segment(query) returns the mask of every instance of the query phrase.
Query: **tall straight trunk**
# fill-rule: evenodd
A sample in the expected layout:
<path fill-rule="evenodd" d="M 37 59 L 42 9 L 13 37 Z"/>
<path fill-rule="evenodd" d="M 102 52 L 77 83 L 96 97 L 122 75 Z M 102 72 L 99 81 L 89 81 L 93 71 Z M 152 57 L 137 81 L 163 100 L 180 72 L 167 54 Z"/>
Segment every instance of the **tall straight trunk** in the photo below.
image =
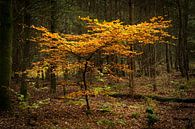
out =
<path fill-rule="evenodd" d="M 104 19 L 107 20 L 108 20 L 108 13 L 107 15 L 108 12 L 107 7 L 108 9 L 108 5 L 107 0 L 104 0 Z"/>
<path fill-rule="evenodd" d="M 57 23 L 56 25 L 56 20 L 57 6 L 56 8 L 57 4 L 57 0 L 52 0 L 50 1 L 51 11 L 51 20 L 50 29 L 52 33 L 55 33 L 56 31 L 56 27 Z"/>
<path fill-rule="evenodd" d="M 172 56 L 174 56 L 173 53 L 173 47 L 171 46 L 169 46 L 169 50 L 170 58 L 170 68 L 173 69 L 174 68 L 174 64 L 173 66 L 174 63 L 174 59 L 176 59 Z"/>
<path fill-rule="evenodd" d="M 156 46 L 155 43 L 152 47 L 153 51 L 152 54 L 153 52 L 152 61 L 153 59 L 152 64 L 152 74 L 151 72 L 152 76 L 152 79 L 153 91 L 157 91 L 156 78 L 156 66 L 157 68 L 156 63 Z"/>
<path fill-rule="evenodd" d="M 166 63 L 166 67 L 167 73 L 170 73 L 171 71 L 172 68 L 173 70 L 173 59 L 172 55 L 173 57 L 172 53 L 173 49 L 172 51 L 172 46 L 169 44 L 165 44 L 165 48 L 166 50 L 165 55 Z M 163 13 L 161 14 L 166 15 L 167 15 L 167 18 L 171 17 L 170 16 L 170 9 L 168 6 L 167 8 L 164 2 L 162 3 L 163 5 Z"/>
<path fill-rule="evenodd" d="M 134 67 L 132 66 L 134 66 L 134 62 L 133 57 L 129 57 L 128 62 L 129 67 L 133 72 L 129 73 L 129 80 L 130 94 L 133 94 L 134 90 L 134 73 L 133 69 L 134 71 Z M 129 23 L 132 24 L 133 24 L 134 16 L 134 5 L 132 0 L 129 0 Z M 133 51 L 133 46 L 132 44 L 130 50 Z"/>
<path fill-rule="evenodd" d="M 170 48 L 168 44 L 166 44 L 165 48 L 166 46 L 166 61 L 167 73 L 170 73 L 170 51 L 169 50 Z"/>
<path fill-rule="evenodd" d="M 109 14 L 108 12 L 108 19 L 106 20 L 113 20 L 113 11 L 114 13 L 113 6 L 113 0 L 109 0 L 109 4 L 108 2 L 110 8 L 108 10 Z"/>
<path fill-rule="evenodd" d="M 51 5 L 50 9 L 51 7 L 50 13 L 51 17 L 50 30 L 53 34 L 54 32 L 55 34 L 57 26 L 56 21 L 57 4 L 57 0 L 50 0 L 50 7 Z M 57 93 L 56 92 L 57 80 L 55 72 L 56 66 L 56 65 L 52 63 L 52 65 L 51 63 L 49 67 L 50 81 L 51 86 L 50 88 L 50 92 L 53 94 Z"/>
<path fill-rule="evenodd" d="M 152 77 L 153 87 L 153 91 L 156 91 L 157 90 L 156 79 L 156 66 L 157 68 L 156 63 L 156 46 L 154 43 L 153 48 L 153 52 L 152 52 L 153 54 L 152 58 L 153 62 L 152 65 L 153 63 L 153 68 Z M 156 17 L 157 13 L 157 2 L 158 1 L 154 0 L 154 14 Z"/>
<path fill-rule="evenodd" d="M 30 37 L 30 32 L 31 20 L 31 16 L 28 9 L 30 5 L 30 1 L 29 0 L 25 0 L 25 4 L 24 19 L 25 28 L 24 31 L 25 32 L 24 35 L 24 42 L 25 42 L 23 46 L 23 53 L 22 68 L 22 75 L 21 82 L 20 93 L 25 96 L 24 97 L 26 100 L 27 94 L 27 88 L 26 77 L 26 73 L 25 71 L 28 66 L 29 66 L 30 62 L 30 39 L 29 41 Z"/>
<path fill-rule="evenodd" d="M 10 108 L 10 102 L 9 91 L 9 87 L 11 79 L 12 65 L 12 28 L 13 30 L 12 21 L 12 0 L 0 0 L 0 110 L 6 110 Z"/>
<path fill-rule="evenodd" d="M 23 43 L 21 39 L 22 37 L 23 39 L 23 33 L 21 32 L 24 32 L 24 28 L 22 27 L 21 22 L 22 24 L 24 19 L 20 17 L 17 16 L 19 16 L 18 9 L 19 11 L 22 7 L 23 9 L 24 3 L 20 4 L 18 3 L 22 1 L 15 0 L 14 2 L 13 0 L 13 17 L 15 17 L 13 24 L 13 33 L 14 33 L 13 37 L 13 41 L 12 41 L 13 43 L 12 60 L 13 58 L 12 63 L 13 61 L 12 66 L 13 78 L 16 83 L 19 84 L 20 82 L 20 77 L 18 73 L 19 72 L 21 72 L 22 66 L 22 54 L 23 56 L 22 51 L 24 49 L 21 49 L 23 45 Z"/>
<path fill-rule="evenodd" d="M 188 13 L 189 9 L 189 0 L 184 0 L 183 16 L 183 27 L 182 32 L 183 30 L 183 42 L 184 46 L 183 44 L 184 48 L 183 52 L 184 54 L 183 53 L 184 59 L 183 61 L 184 65 L 184 69 L 185 73 L 184 73 L 187 80 L 189 80 L 189 74 L 188 76 L 189 68 L 189 61 L 188 52 L 189 54 L 188 45 L 188 17 L 189 11 Z"/>
<path fill-rule="evenodd" d="M 114 14 L 115 15 L 114 19 L 118 19 L 118 10 L 119 12 L 118 7 L 118 0 L 114 0 L 114 11 L 115 9 Z"/>
<path fill-rule="evenodd" d="M 178 37 L 177 54 L 177 58 L 179 66 L 179 69 L 183 77 L 186 77 L 187 80 L 189 80 L 189 74 L 188 76 L 189 69 L 189 65 L 188 48 L 187 44 L 188 40 L 188 36 L 187 32 L 188 24 L 188 17 L 189 11 L 188 13 L 189 7 L 189 0 L 185 0 L 182 2 L 181 0 L 177 0 L 178 12 L 179 24 Z"/>
<path fill-rule="evenodd" d="M 89 5 L 89 12 L 90 12 L 94 13 L 95 11 L 94 12 L 95 8 L 95 1 L 93 0 L 89 0 L 88 7 Z"/>
<path fill-rule="evenodd" d="M 180 73 L 181 71 L 182 76 L 184 76 L 183 61 L 183 55 L 182 51 L 183 47 L 182 44 L 183 46 L 182 41 L 183 43 L 182 38 L 182 30 L 183 26 L 182 21 L 182 12 L 181 1 L 179 0 L 177 0 L 178 12 L 179 24 L 178 37 L 177 52 L 177 62 L 179 67 Z"/>

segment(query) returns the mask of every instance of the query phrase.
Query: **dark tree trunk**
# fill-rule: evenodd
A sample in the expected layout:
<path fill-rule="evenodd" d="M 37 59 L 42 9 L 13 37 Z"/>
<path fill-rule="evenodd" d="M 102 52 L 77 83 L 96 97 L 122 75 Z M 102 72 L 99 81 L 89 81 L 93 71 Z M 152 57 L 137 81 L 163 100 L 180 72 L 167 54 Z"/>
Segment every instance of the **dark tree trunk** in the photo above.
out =
<path fill-rule="evenodd" d="M 30 1 L 29 0 L 25 0 L 25 4 L 24 19 L 24 24 L 25 26 L 24 33 L 25 31 L 24 36 L 24 40 L 25 38 L 24 42 L 25 40 L 23 47 L 23 53 L 22 68 L 22 75 L 21 82 L 20 93 L 25 96 L 24 97 L 26 100 L 27 96 L 27 88 L 26 77 L 26 73 L 25 71 L 28 66 L 29 66 L 30 62 L 30 39 L 29 41 L 30 37 L 30 32 L 31 20 L 31 16 L 28 9 L 30 5 Z"/>
<path fill-rule="evenodd" d="M 13 44 L 12 61 L 13 61 L 12 65 L 13 77 L 14 81 L 18 84 L 20 83 L 20 77 L 18 73 L 19 72 L 21 72 L 22 66 L 22 58 L 23 60 L 22 56 L 23 48 L 22 50 L 23 43 L 21 39 L 23 38 L 23 34 L 22 33 L 24 29 L 21 25 L 22 22 L 23 24 L 23 16 L 22 18 L 20 17 L 19 19 L 18 15 L 22 15 L 18 13 L 18 9 L 19 11 L 22 7 L 23 9 L 23 3 L 21 4 L 18 3 L 21 1 L 15 0 L 13 2 L 13 17 L 15 17 L 16 18 L 13 23 L 13 34 L 14 32 L 13 39 Z"/>
<path fill-rule="evenodd" d="M 89 89 L 87 87 L 86 76 L 88 65 L 88 61 L 86 61 L 83 73 L 83 78 L 84 90 L 86 91 Z M 90 111 L 89 99 L 87 94 L 86 93 L 85 97 L 87 109 L 87 111 Z"/>
<path fill-rule="evenodd" d="M 128 62 L 129 67 L 133 72 L 129 73 L 129 80 L 130 94 L 133 94 L 134 90 L 134 72 L 133 70 L 135 70 L 134 66 L 134 62 L 133 57 L 129 57 Z M 128 2 L 129 6 L 129 23 L 132 24 L 133 24 L 134 16 L 134 5 L 132 1 L 133 0 L 129 0 L 129 4 Z M 130 50 L 133 51 L 133 46 L 132 44 Z"/>
<path fill-rule="evenodd" d="M 55 33 L 56 31 L 56 27 L 57 29 L 56 24 L 56 19 L 57 15 L 56 17 L 57 5 L 57 1 L 55 0 L 51 0 L 51 24 L 50 29 L 52 33 Z M 56 93 L 57 79 L 56 80 L 55 68 L 56 68 L 55 64 L 50 64 L 50 69 L 49 67 L 50 71 L 50 77 L 51 81 L 50 79 L 51 85 L 51 93 L 54 93 L 52 94 Z"/>
<path fill-rule="evenodd" d="M 152 48 L 153 51 L 152 54 L 153 52 L 152 61 L 153 59 L 152 64 L 152 77 L 153 91 L 157 91 L 156 78 L 156 66 L 157 68 L 156 63 L 156 45 L 154 44 Z M 158 15 L 157 14 L 157 2 L 158 1 L 154 0 L 154 16 Z M 156 43 L 158 43 L 157 41 Z"/>
<path fill-rule="evenodd" d="M 11 78 L 12 66 L 12 27 L 13 29 L 12 22 L 12 0 L 0 0 L 0 110 L 6 110 L 10 108 L 9 88 Z"/>
<path fill-rule="evenodd" d="M 188 48 L 187 41 L 188 37 L 187 31 L 188 23 L 188 17 L 189 11 L 188 13 L 189 5 L 189 0 L 186 0 L 182 2 L 181 0 L 177 0 L 178 11 L 179 25 L 178 37 L 177 54 L 177 61 L 179 65 L 179 69 L 183 77 L 186 77 L 187 80 L 189 80 L 189 74 L 188 76 L 189 69 L 189 65 Z"/>
<path fill-rule="evenodd" d="M 188 45 L 188 17 L 189 11 L 188 13 L 189 9 L 189 0 L 185 0 L 184 2 L 183 17 L 183 40 L 184 48 L 184 52 L 183 57 L 184 55 L 184 61 L 183 59 L 184 66 L 185 76 L 188 81 L 189 79 L 189 73 L 188 75 L 189 69 L 189 61 L 188 52 L 189 54 Z"/>
<path fill-rule="evenodd" d="M 167 43 L 166 45 L 166 61 L 167 73 L 170 73 L 170 57 L 169 59 L 170 54 L 169 51 L 170 53 L 169 49 L 169 45 Z"/>
<path fill-rule="evenodd" d="M 181 4 L 180 0 L 177 0 L 178 12 L 179 24 L 178 37 L 177 52 L 177 62 L 179 67 L 180 73 L 181 71 L 182 76 L 184 76 L 183 61 L 183 57 L 182 48 L 183 50 L 182 41 L 182 30 L 183 26 L 182 21 L 182 11 Z"/>

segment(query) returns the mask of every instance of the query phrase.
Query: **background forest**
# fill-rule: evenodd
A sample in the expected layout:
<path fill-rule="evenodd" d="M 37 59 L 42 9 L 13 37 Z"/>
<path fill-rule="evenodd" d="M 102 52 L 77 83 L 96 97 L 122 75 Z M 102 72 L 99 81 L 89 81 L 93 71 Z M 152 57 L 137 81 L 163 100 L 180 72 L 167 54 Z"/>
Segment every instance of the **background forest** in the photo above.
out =
<path fill-rule="evenodd" d="M 122 128 L 127 129 L 148 128 L 195 129 L 195 59 L 195 1 L 191 0 L 0 0 L 0 115 L 0 128 L 4 129 L 11 128 L 22 129 L 26 128 L 73 129 L 84 129 L 103 128 L 107 129 Z"/>

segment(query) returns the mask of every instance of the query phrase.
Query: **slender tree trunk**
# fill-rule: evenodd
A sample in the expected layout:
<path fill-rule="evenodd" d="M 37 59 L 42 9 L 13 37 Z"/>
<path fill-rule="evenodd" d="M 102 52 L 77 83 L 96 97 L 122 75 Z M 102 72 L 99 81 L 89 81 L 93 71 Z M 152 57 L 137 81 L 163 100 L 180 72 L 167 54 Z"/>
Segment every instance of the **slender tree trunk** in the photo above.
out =
<path fill-rule="evenodd" d="M 157 91 L 156 78 L 156 66 L 157 68 L 156 61 L 156 44 L 154 44 L 152 48 L 153 50 L 152 54 L 153 53 L 152 59 L 153 61 L 152 65 L 153 64 L 152 68 L 153 67 L 152 77 L 153 79 L 152 78 L 153 86 L 153 91 Z M 156 17 L 157 13 L 157 2 L 158 1 L 154 0 L 154 14 Z"/>
<path fill-rule="evenodd" d="M 13 48 L 12 55 L 13 53 L 12 57 L 13 61 L 12 65 L 13 77 L 14 81 L 18 84 L 20 83 L 20 77 L 18 73 L 16 72 L 21 72 L 22 66 L 22 52 L 23 48 L 22 50 L 23 43 L 21 39 L 20 41 L 21 37 L 22 39 L 23 37 L 22 33 L 24 29 L 23 28 L 21 25 L 21 23 L 23 23 L 24 18 L 16 18 L 13 23 L 13 34 L 14 32 L 13 39 Z M 20 1 L 16 0 L 14 1 L 13 2 L 13 17 L 17 17 L 19 15 L 17 11 L 22 8 L 23 8 L 23 2 L 22 4 L 18 4 L 18 2 Z"/>
<path fill-rule="evenodd" d="M 181 0 L 177 0 L 178 12 L 179 24 L 178 37 L 177 54 L 177 58 L 179 66 L 179 69 L 183 77 L 186 77 L 187 80 L 189 80 L 189 74 L 188 76 L 189 69 L 189 65 L 188 48 L 187 41 L 188 37 L 187 31 L 188 23 L 188 17 L 189 11 L 188 13 L 189 5 L 189 0 L 185 0 L 182 2 Z"/>
<path fill-rule="evenodd" d="M 172 53 L 172 49 L 170 48 L 172 48 L 170 44 L 165 44 L 166 54 L 165 52 L 166 66 L 167 73 L 170 73 L 171 71 L 172 68 L 173 70 L 173 62 Z M 170 7 L 166 7 L 165 3 L 166 2 L 162 1 L 163 9 L 163 13 L 161 14 L 166 15 L 167 15 L 168 19 L 170 16 Z"/>
<path fill-rule="evenodd" d="M 87 87 L 86 76 L 88 64 L 88 61 L 86 61 L 83 73 L 83 81 L 85 93 L 88 89 Z M 90 108 L 88 96 L 86 93 L 85 97 L 87 109 L 87 111 L 90 111 Z"/>
<path fill-rule="evenodd" d="M 50 74 L 51 81 L 50 79 L 51 85 L 50 93 L 51 92 L 53 94 L 57 93 L 56 92 L 57 80 L 56 76 L 55 71 L 56 68 L 54 64 L 52 64 L 50 66 L 51 68 L 50 71 L 51 69 Z"/>
<path fill-rule="evenodd" d="M 179 0 L 177 0 L 178 12 L 179 24 L 178 37 L 177 52 L 177 60 L 180 72 L 181 72 L 182 76 L 184 76 L 183 61 L 183 57 L 182 48 L 183 50 L 182 41 L 183 43 L 182 38 L 182 30 L 183 26 L 182 21 L 182 14 L 181 1 Z"/>
<path fill-rule="evenodd" d="M 174 67 L 174 59 L 176 58 L 172 57 L 175 55 L 173 55 L 174 51 L 173 53 L 173 47 L 172 46 L 168 46 L 171 48 L 169 48 L 170 60 L 170 65 L 171 71 Z"/>
<path fill-rule="evenodd" d="M 130 73 L 129 74 L 129 80 L 130 94 L 133 94 L 134 92 L 134 73 L 133 69 L 134 71 L 134 67 L 132 66 L 134 66 L 134 62 L 133 57 L 129 57 L 129 68 L 133 71 Z M 134 5 L 132 1 L 133 0 L 129 0 L 129 18 L 130 24 L 133 24 L 134 14 Z M 133 46 L 132 44 L 130 50 L 133 51 Z"/>
<path fill-rule="evenodd" d="M 24 24 L 25 26 L 24 33 L 25 31 L 24 36 L 24 40 L 25 38 L 24 42 L 25 40 L 23 47 L 23 53 L 22 68 L 22 75 L 21 82 L 20 93 L 25 96 L 24 97 L 26 100 L 27 96 L 27 88 L 26 77 L 26 73 L 25 71 L 28 66 L 29 66 L 30 62 L 30 39 L 29 41 L 30 37 L 30 32 L 31 20 L 31 16 L 28 9 L 30 5 L 30 1 L 29 0 L 25 0 L 25 4 L 24 19 Z"/>
<path fill-rule="evenodd" d="M 0 0 L 0 110 L 6 110 L 10 108 L 9 88 L 11 78 L 12 66 L 12 28 L 13 30 L 12 21 L 12 0 Z"/>
<path fill-rule="evenodd" d="M 153 87 L 153 91 L 157 91 L 156 78 L 156 66 L 157 68 L 156 61 L 156 46 L 154 43 L 153 48 L 153 58 L 152 69 L 153 67 L 152 72 L 152 81 Z"/>
<path fill-rule="evenodd" d="M 189 59 L 188 52 L 189 54 L 188 45 L 188 17 L 189 11 L 188 13 L 189 9 L 189 0 L 184 0 L 184 4 L 183 15 L 183 37 L 184 51 L 183 49 L 184 53 L 183 55 L 184 57 L 184 61 L 183 59 L 184 66 L 185 76 L 188 81 L 189 79 L 189 73 L 188 75 L 189 69 Z"/>
<path fill-rule="evenodd" d="M 56 15 L 57 7 L 56 9 L 57 3 L 57 2 L 58 1 L 54 0 L 49 1 L 51 2 L 51 24 L 50 28 L 52 33 L 55 33 L 56 31 Z M 55 64 L 50 64 L 50 69 L 49 67 L 50 71 L 50 77 L 51 81 L 50 79 L 51 84 L 51 88 L 50 90 L 52 94 L 55 94 L 56 92 L 57 80 L 55 72 L 55 68 L 56 68 Z"/>
<path fill-rule="evenodd" d="M 170 57 L 169 59 L 170 54 L 169 51 L 170 53 L 169 49 L 169 45 L 167 43 L 166 45 L 166 61 L 167 73 L 170 73 Z"/>
<path fill-rule="evenodd" d="M 107 15 L 108 11 L 107 9 L 108 7 L 108 3 L 107 2 L 109 1 L 105 0 L 104 1 L 104 19 L 108 20 L 108 13 Z"/>

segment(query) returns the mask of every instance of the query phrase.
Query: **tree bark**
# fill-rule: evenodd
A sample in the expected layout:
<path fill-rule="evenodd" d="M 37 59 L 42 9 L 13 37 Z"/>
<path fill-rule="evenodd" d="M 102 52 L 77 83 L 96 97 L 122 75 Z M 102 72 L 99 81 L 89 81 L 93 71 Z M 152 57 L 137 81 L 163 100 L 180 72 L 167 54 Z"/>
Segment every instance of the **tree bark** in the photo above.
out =
<path fill-rule="evenodd" d="M 189 0 L 185 0 L 183 3 L 181 0 L 177 0 L 176 2 L 178 9 L 179 28 L 178 33 L 178 42 L 176 50 L 177 52 L 177 60 L 179 68 L 180 71 L 183 77 L 186 77 L 187 80 L 189 80 L 189 74 L 188 76 L 189 69 L 189 65 L 188 48 L 188 35 L 187 31 L 188 25 L 188 17 L 189 11 L 188 13 L 189 7 Z"/>
<path fill-rule="evenodd" d="M 170 57 L 169 59 L 170 54 L 169 51 L 170 53 L 169 49 L 170 49 L 168 44 L 166 44 L 166 61 L 167 73 L 170 73 Z"/>
<path fill-rule="evenodd" d="M 85 93 L 88 89 L 86 80 L 86 76 L 88 65 L 88 61 L 86 60 L 83 73 L 83 81 Z M 90 111 L 89 99 L 87 94 L 86 93 L 85 97 L 87 109 L 87 111 Z"/>
<path fill-rule="evenodd" d="M 132 70 L 136 70 L 134 68 L 134 62 L 133 57 L 129 57 L 128 62 L 129 67 L 133 72 L 129 73 L 129 80 L 130 94 L 133 94 L 134 93 L 134 71 Z M 133 0 L 129 0 L 129 23 L 132 24 L 133 24 L 134 16 L 134 5 L 132 1 Z M 133 51 L 133 46 L 132 44 L 130 50 Z"/>
<path fill-rule="evenodd" d="M 153 52 L 152 61 L 153 59 L 152 63 L 153 61 L 152 66 L 153 70 L 152 75 L 152 79 L 153 91 L 157 91 L 156 78 L 156 66 L 157 68 L 156 61 L 156 44 L 154 44 L 152 48 L 153 50 L 152 54 Z M 158 1 L 154 0 L 154 15 L 157 16 L 157 2 Z M 156 43 L 158 43 L 157 41 Z"/>
<path fill-rule="evenodd" d="M 189 54 L 188 45 L 188 17 L 189 11 L 188 13 L 189 9 L 189 0 L 185 0 L 184 2 L 183 17 L 183 40 L 184 48 L 184 52 L 183 57 L 184 55 L 184 62 L 183 60 L 184 66 L 185 76 L 188 81 L 189 79 L 189 73 L 188 75 L 189 69 L 189 61 L 188 52 Z"/>
<path fill-rule="evenodd" d="M 25 24 L 24 33 L 25 31 L 24 35 L 24 39 L 23 52 L 22 69 L 22 74 L 21 81 L 20 94 L 24 95 L 25 100 L 27 97 L 27 90 L 26 75 L 25 71 L 26 69 L 30 64 L 30 39 L 29 41 L 30 37 L 30 32 L 31 20 L 31 16 L 28 9 L 30 5 L 30 1 L 29 0 L 25 0 L 25 5 L 24 9 L 25 7 L 24 16 L 24 26 Z"/>
<path fill-rule="evenodd" d="M 57 2 L 58 1 L 54 0 L 49 1 L 51 2 L 51 24 L 50 29 L 52 33 L 55 33 L 56 31 L 56 27 L 57 29 L 56 24 L 57 26 L 56 21 L 56 16 L 57 6 L 56 8 L 57 4 Z M 56 92 L 56 88 L 57 84 L 56 80 L 57 81 L 55 72 L 55 68 L 56 68 L 55 64 L 50 64 L 50 69 L 49 67 L 50 71 L 50 77 L 51 81 L 50 79 L 51 85 L 51 90 L 50 90 L 52 94 L 55 94 Z"/>
<path fill-rule="evenodd" d="M 12 65 L 12 27 L 13 29 L 12 20 L 12 0 L 0 0 L 0 110 L 6 110 L 10 108 L 10 102 L 9 91 L 9 87 L 11 79 Z"/>

